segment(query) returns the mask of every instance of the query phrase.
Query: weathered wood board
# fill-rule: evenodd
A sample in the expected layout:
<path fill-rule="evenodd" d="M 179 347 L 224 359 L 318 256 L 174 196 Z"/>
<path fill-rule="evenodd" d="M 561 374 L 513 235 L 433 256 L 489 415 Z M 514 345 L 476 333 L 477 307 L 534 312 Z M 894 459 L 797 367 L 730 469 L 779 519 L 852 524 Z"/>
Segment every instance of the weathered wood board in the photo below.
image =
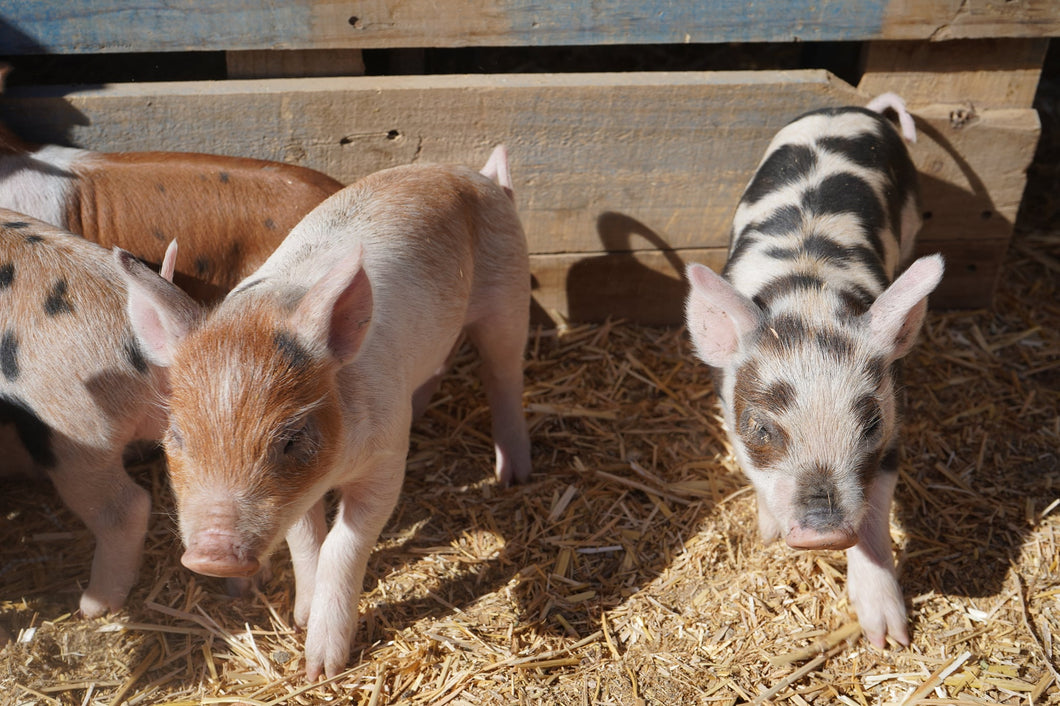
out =
<path fill-rule="evenodd" d="M 728 0 L 653 0 L 637 3 L 609 0 L 551 3 L 511 0 L 490 3 L 479 0 L 404 0 L 363 0 L 341 4 L 332 0 L 291 0 L 265 3 L 248 0 L 142 0 L 134 4 L 117 0 L 0 0 L 0 54 L 413 47 L 594 45 L 599 44 L 836 41 L 887 39 L 945 40 L 980 37 L 1027 36 L 1047 37 L 1060 34 L 1060 15 L 1053 0 L 760 0 L 745 3 Z"/>
<path fill-rule="evenodd" d="M 708 263 L 720 265 L 734 206 L 774 132 L 799 113 L 826 105 L 863 104 L 868 98 L 824 71 L 728 72 L 338 78 L 109 85 L 83 88 L 37 88 L 14 90 L 0 99 L 0 119 L 26 138 L 108 151 L 167 149 L 260 157 L 310 166 L 348 182 L 370 171 L 417 161 L 463 162 L 478 167 L 498 142 L 509 146 L 518 203 L 534 258 L 539 303 L 582 321 L 603 311 L 641 321 L 673 324 L 681 314 L 667 301 L 676 290 L 637 265 L 639 257 L 654 258 L 671 269 L 689 253 L 704 253 Z M 915 107 L 922 137 L 912 150 L 922 174 L 927 220 L 921 240 L 955 253 L 1002 253 L 1011 232 L 1039 129 L 1034 110 L 984 110 L 966 122 L 952 119 L 953 104 Z M 993 280 L 989 273 L 951 270 L 937 300 L 975 306 L 988 302 Z M 653 282 L 660 285 L 656 304 L 642 304 Z M 585 303 L 595 289 L 601 301 Z"/>

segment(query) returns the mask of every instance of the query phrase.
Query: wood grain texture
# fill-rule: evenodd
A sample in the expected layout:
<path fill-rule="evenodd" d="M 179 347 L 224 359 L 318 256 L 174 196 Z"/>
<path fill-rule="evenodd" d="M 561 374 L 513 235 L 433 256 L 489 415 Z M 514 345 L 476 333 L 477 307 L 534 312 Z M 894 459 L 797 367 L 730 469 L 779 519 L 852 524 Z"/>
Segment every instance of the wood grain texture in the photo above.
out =
<path fill-rule="evenodd" d="M 0 53 L 16 54 L 277 49 L 316 49 L 406 47 L 510 46 L 863 40 L 878 39 L 947 39 L 1013 36 L 1045 37 L 1060 34 L 1060 17 L 1053 0 L 860 0 L 758 0 L 752 3 L 729 0 L 648 0 L 637 3 L 614 0 L 544 3 L 533 0 L 404 0 L 358 0 L 342 3 L 325 0 L 291 0 L 265 3 L 248 0 L 143 0 L 134 4 L 117 0 L 0 0 Z"/>
<path fill-rule="evenodd" d="M 480 167 L 496 143 L 508 144 L 519 209 L 535 259 L 542 297 L 553 297 L 548 305 L 584 321 L 608 310 L 638 321 L 662 323 L 650 293 L 676 291 L 647 271 L 679 272 L 682 259 L 657 255 L 703 251 L 714 263 L 727 246 L 730 220 L 739 196 L 775 132 L 799 113 L 826 105 L 863 104 L 867 98 L 823 71 L 771 72 L 527 75 L 307 79 L 112 85 L 86 89 L 43 88 L 15 90 L 0 99 L 0 119 L 27 139 L 76 145 L 104 151 L 155 150 L 199 151 L 272 159 L 317 168 L 347 183 L 374 170 L 419 161 L 458 162 Z M 998 262 L 970 258 L 1000 257 L 1010 236 L 1040 127 L 1034 110 L 985 110 L 965 119 L 954 113 L 962 106 L 928 105 L 916 110 L 920 141 L 911 149 L 921 173 L 927 219 L 921 240 L 944 245 L 960 261 L 979 268 L 961 275 L 968 286 L 957 287 L 978 307 L 990 295 Z M 633 267 L 644 257 L 650 265 Z"/>
<path fill-rule="evenodd" d="M 991 108 L 1031 108 L 1048 44 L 1048 39 L 1033 39 L 986 39 L 944 42 L 870 42 L 865 51 L 865 68 L 858 89 L 869 96 L 890 90 L 898 93 L 912 106 L 930 103 L 968 103 L 980 110 Z"/>

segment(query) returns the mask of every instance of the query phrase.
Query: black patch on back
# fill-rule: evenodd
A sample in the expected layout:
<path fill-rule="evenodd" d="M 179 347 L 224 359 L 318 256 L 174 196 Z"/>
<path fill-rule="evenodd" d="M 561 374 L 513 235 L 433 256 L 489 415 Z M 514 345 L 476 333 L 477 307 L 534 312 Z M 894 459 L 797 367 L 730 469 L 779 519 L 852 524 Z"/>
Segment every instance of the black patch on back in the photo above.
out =
<path fill-rule="evenodd" d="M 878 170 L 886 170 L 887 162 L 890 156 L 883 136 L 876 133 L 862 133 L 854 137 L 829 136 L 817 140 L 816 144 L 829 151 L 839 154 L 858 165 L 866 168 Z"/>
<path fill-rule="evenodd" d="M 31 225 L 27 222 L 23 221 L 10 221 L 3 224 L 4 228 L 13 229 L 21 229 L 29 227 Z"/>
<path fill-rule="evenodd" d="M 811 148 L 800 145 L 785 144 L 773 151 L 760 166 L 744 193 L 741 201 L 750 204 L 783 187 L 792 184 L 805 177 L 816 165 L 816 156 Z"/>
<path fill-rule="evenodd" d="M 802 206 L 815 215 L 838 214 L 848 213 L 855 216 L 861 221 L 865 235 L 872 249 L 881 259 L 884 255 L 879 233 L 885 226 L 884 212 L 871 185 L 859 176 L 844 172 L 839 172 L 828 176 L 815 186 L 806 190 L 802 199 Z"/>
<path fill-rule="evenodd" d="M 137 340 L 130 334 L 126 334 L 123 349 L 127 362 L 140 374 L 146 374 L 149 369 L 147 360 Z"/>
<path fill-rule="evenodd" d="M 741 259 L 758 241 L 753 235 L 744 235 L 738 239 L 721 273 L 723 277 L 728 276 L 733 265 Z"/>
<path fill-rule="evenodd" d="M 165 233 L 159 228 L 153 228 L 152 231 L 152 237 L 161 242 L 164 242 L 166 239 Z"/>
<path fill-rule="evenodd" d="M 53 285 L 44 303 L 44 311 L 49 316 L 57 316 L 61 314 L 70 313 L 74 313 L 74 308 L 72 303 L 67 296 L 68 292 L 67 282 L 63 279 L 59 279 Z"/>
<path fill-rule="evenodd" d="M 35 244 L 43 242 L 44 238 L 39 235 L 34 234 L 26 236 L 26 242 L 31 244 Z"/>
<path fill-rule="evenodd" d="M 18 355 L 19 343 L 13 330 L 7 330 L 3 335 L 2 339 L 0 339 L 0 371 L 8 381 L 15 381 L 18 377 L 20 373 L 20 367 L 18 361 Z"/>
<path fill-rule="evenodd" d="M 220 183 L 227 184 L 230 180 L 230 175 L 226 172 L 222 171 L 219 175 Z"/>
<path fill-rule="evenodd" d="M 6 263 L 0 266 L 0 289 L 5 289 L 11 286 L 12 282 L 13 282 L 15 270 L 14 263 Z"/>
<path fill-rule="evenodd" d="M 274 334 L 273 339 L 274 344 L 282 355 L 288 362 L 292 368 L 300 369 L 308 367 L 311 363 L 313 359 L 309 352 L 297 339 L 294 334 L 286 331 L 279 331 Z"/>
<path fill-rule="evenodd" d="M 7 424 L 13 424 L 19 439 L 35 463 L 45 468 L 50 468 L 55 466 L 57 462 L 51 441 L 52 429 L 37 416 L 26 403 L 17 397 L 0 395 L 0 423 Z"/>
<path fill-rule="evenodd" d="M 272 218 L 266 218 L 264 222 L 264 226 L 269 230 L 274 230 L 278 227 L 275 222 Z"/>
<path fill-rule="evenodd" d="M 755 304 L 765 311 L 769 310 L 771 304 L 776 300 L 788 294 L 799 291 L 806 291 L 821 290 L 824 286 L 824 282 L 820 277 L 798 273 L 794 273 L 775 278 L 766 283 L 752 298 Z"/>

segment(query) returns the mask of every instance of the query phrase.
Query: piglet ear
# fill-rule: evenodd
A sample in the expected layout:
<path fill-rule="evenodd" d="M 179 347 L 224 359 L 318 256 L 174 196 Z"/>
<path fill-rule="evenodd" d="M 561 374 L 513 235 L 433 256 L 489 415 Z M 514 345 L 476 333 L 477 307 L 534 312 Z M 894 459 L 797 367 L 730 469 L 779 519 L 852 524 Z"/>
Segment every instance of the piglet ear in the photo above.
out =
<path fill-rule="evenodd" d="M 686 320 L 692 342 L 699 357 L 707 364 L 716 367 L 725 367 L 739 349 L 741 340 L 760 325 L 761 313 L 757 306 L 719 275 L 703 265 L 691 264 L 685 271 L 691 287 L 686 303 Z"/>
<path fill-rule="evenodd" d="M 944 262 L 941 255 L 936 254 L 918 259 L 878 297 L 867 313 L 872 348 L 884 352 L 889 361 L 903 357 L 910 351 L 920 330 L 927 309 L 927 296 L 938 286 L 944 271 Z"/>
<path fill-rule="evenodd" d="M 165 251 L 159 274 L 162 278 L 172 283 L 175 271 L 175 264 L 178 251 L 178 244 L 176 239 L 172 239 Z"/>
<path fill-rule="evenodd" d="M 340 364 L 345 365 L 354 359 L 367 333 L 372 314 L 373 300 L 371 286 L 363 267 L 362 250 L 359 246 L 356 252 L 335 264 L 304 296 L 298 305 L 292 318 L 292 323 L 299 332 L 311 340 L 326 342 L 327 348 Z"/>
<path fill-rule="evenodd" d="M 133 332 L 149 360 L 156 365 L 164 367 L 171 365 L 174 353 L 180 341 L 197 326 L 202 316 L 202 308 L 174 284 L 151 270 L 126 251 L 115 247 L 113 253 L 115 262 L 127 288 L 127 300 L 126 309 Z"/>

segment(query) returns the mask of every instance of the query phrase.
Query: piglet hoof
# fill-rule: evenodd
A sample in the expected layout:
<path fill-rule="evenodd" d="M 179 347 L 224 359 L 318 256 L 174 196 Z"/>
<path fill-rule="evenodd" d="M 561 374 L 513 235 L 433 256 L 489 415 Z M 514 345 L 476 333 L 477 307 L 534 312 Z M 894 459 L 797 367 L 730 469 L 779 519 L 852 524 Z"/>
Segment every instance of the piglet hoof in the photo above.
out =
<path fill-rule="evenodd" d="M 81 614 L 86 618 L 97 618 L 111 612 L 115 612 L 121 609 L 124 605 L 127 592 L 123 592 L 119 595 L 116 594 L 108 596 L 95 592 L 90 589 L 84 592 L 81 597 L 79 607 Z"/>
<path fill-rule="evenodd" d="M 337 615 L 326 616 L 322 618 L 314 613 L 306 634 L 305 649 L 306 675 L 309 682 L 318 681 L 322 675 L 328 678 L 336 676 L 345 668 L 349 658 L 350 645 L 352 638 L 353 625 L 348 625 Z"/>
<path fill-rule="evenodd" d="M 876 648 L 885 649 L 888 636 L 902 645 L 909 645 L 910 641 L 908 631 L 906 613 L 902 595 L 896 581 L 890 578 L 888 585 L 858 586 L 852 581 L 849 587 L 849 593 L 865 636 Z"/>

